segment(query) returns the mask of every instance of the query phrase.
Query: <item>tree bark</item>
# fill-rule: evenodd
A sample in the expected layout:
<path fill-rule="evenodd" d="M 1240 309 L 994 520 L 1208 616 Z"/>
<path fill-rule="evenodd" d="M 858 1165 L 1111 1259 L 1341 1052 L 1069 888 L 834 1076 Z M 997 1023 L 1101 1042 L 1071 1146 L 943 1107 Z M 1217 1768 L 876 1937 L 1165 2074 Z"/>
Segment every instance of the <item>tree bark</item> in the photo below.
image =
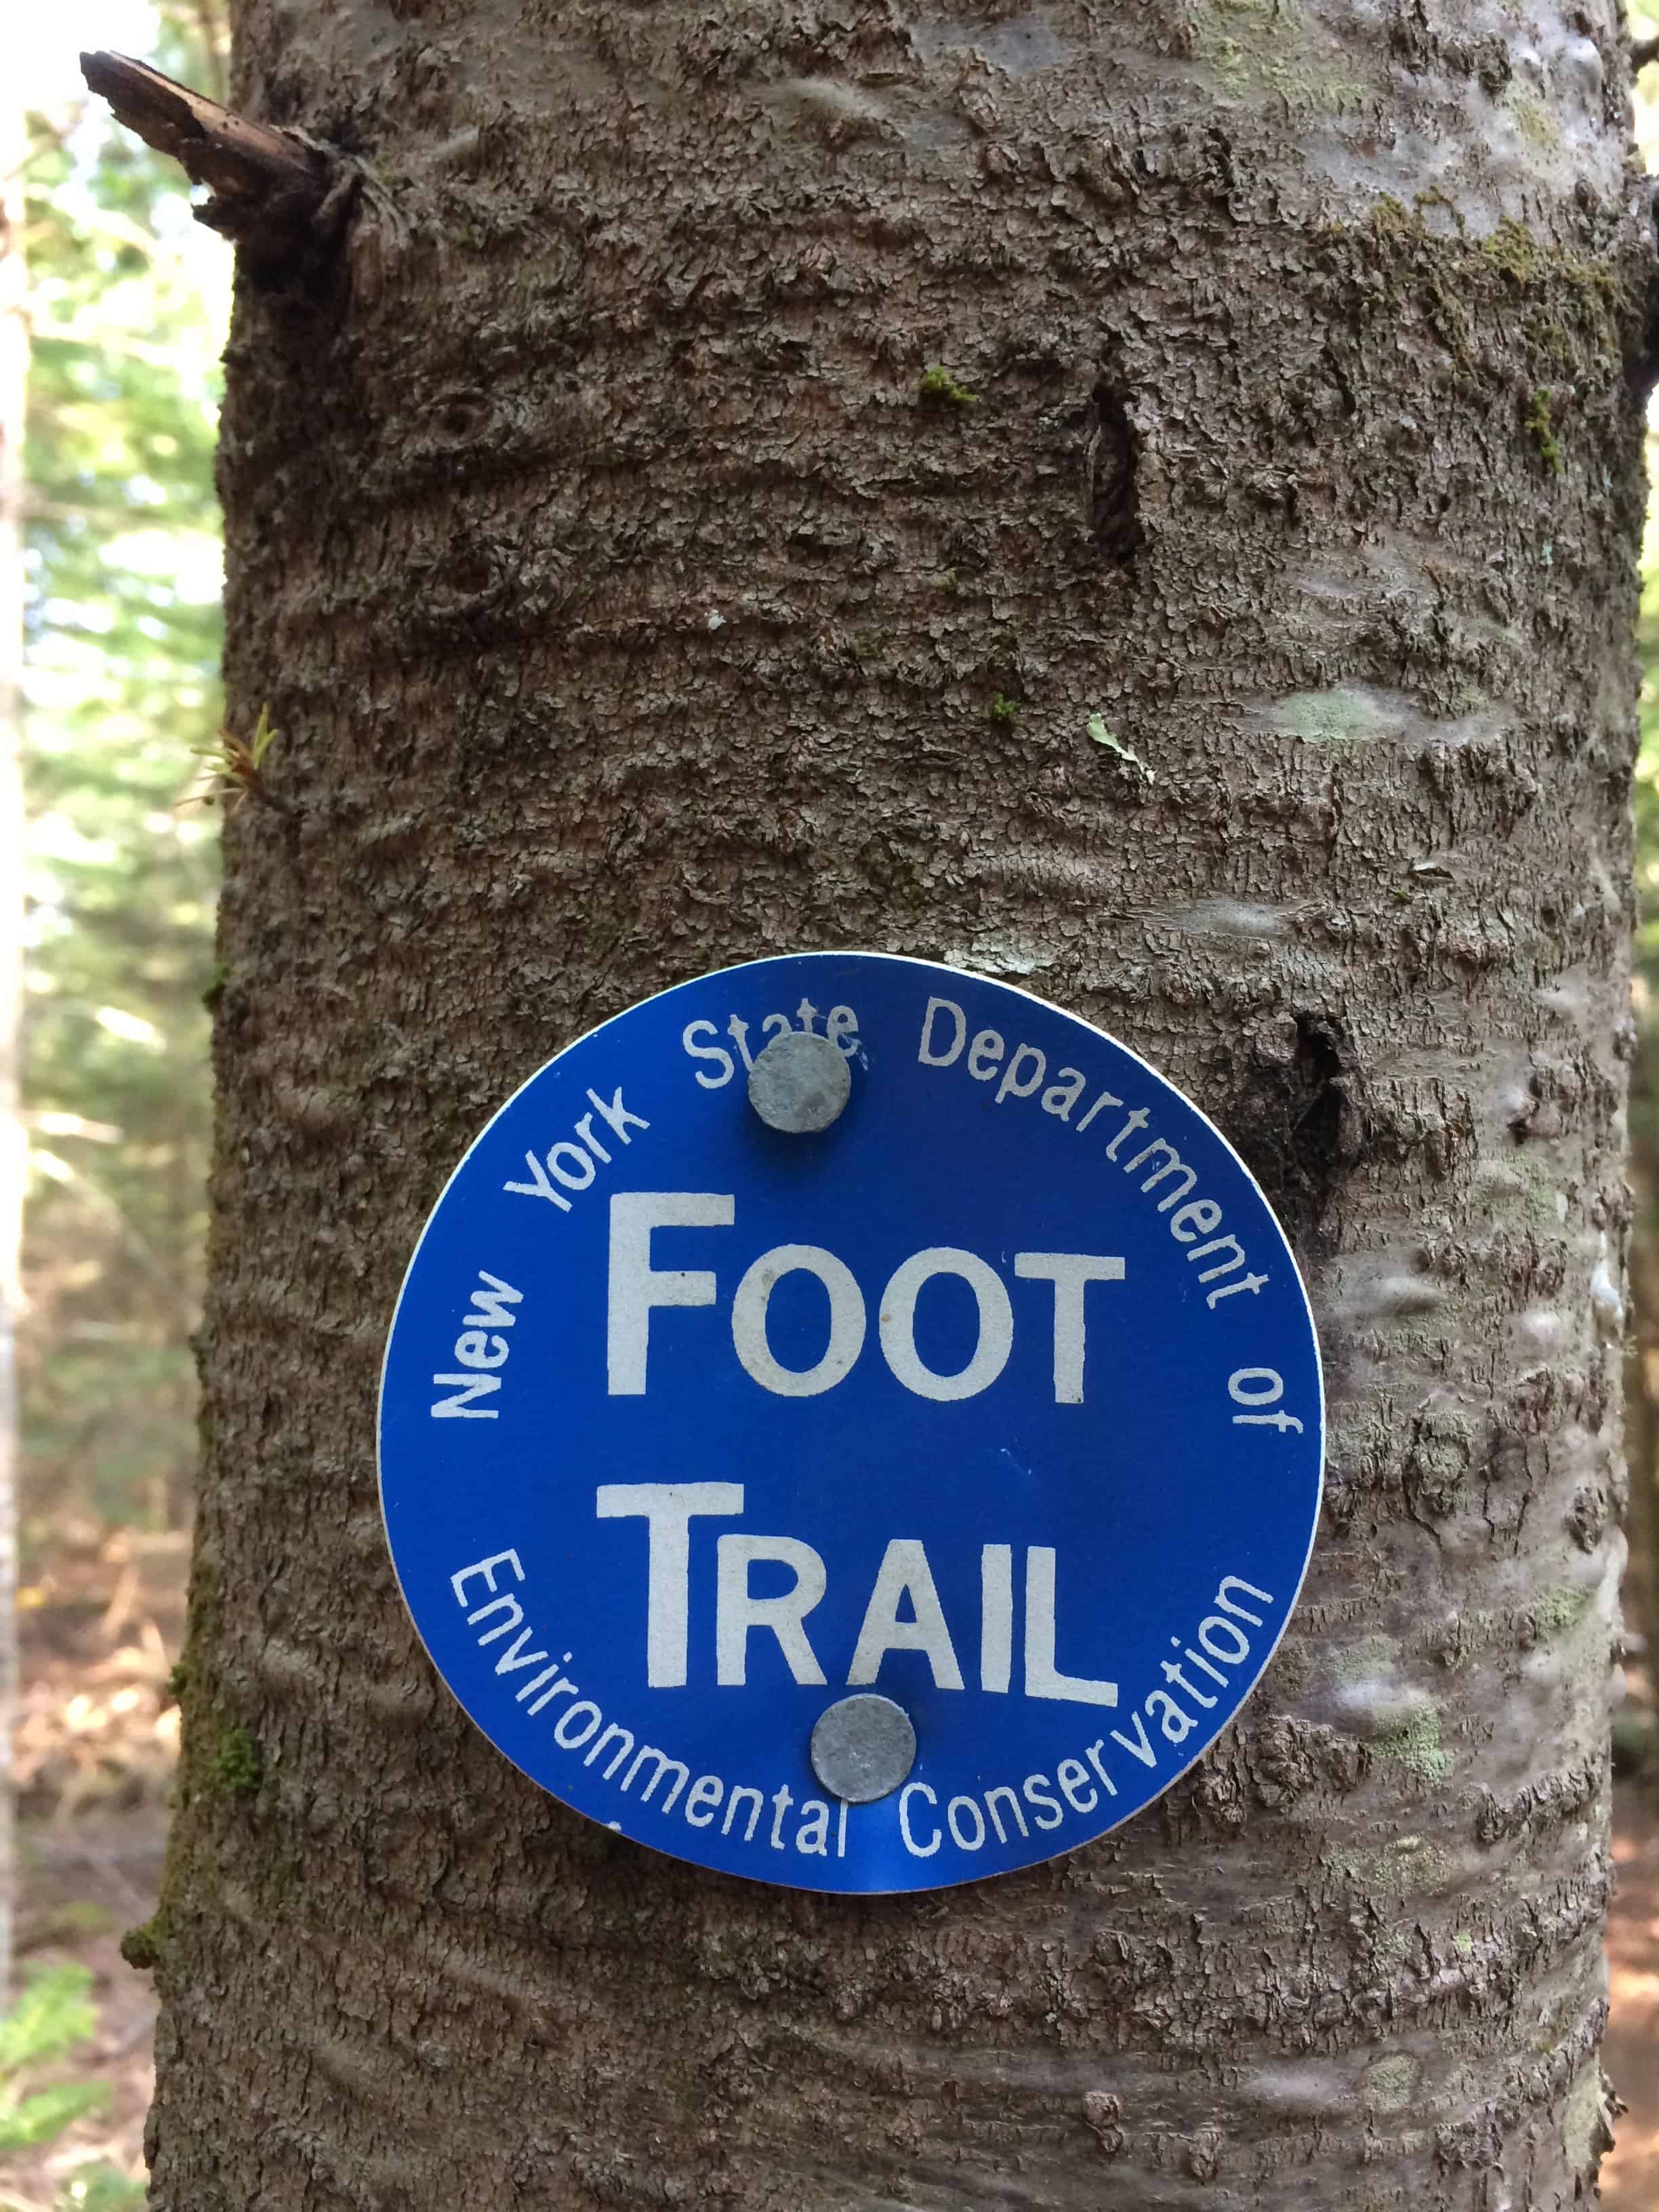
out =
<path fill-rule="evenodd" d="M 1308 2208 L 1550 2212 L 1586 2200 L 1607 2133 L 1601 2075 L 1609 1646 L 1617 1603 L 1627 874 L 1640 407 L 1625 374 L 1641 350 L 1653 240 L 1626 147 L 1626 58 L 1612 0 L 1516 13 L 1482 0 L 1104 0 L 1018 12 L 573 1 L 553 14 L 452 0 L 376 13 L 243 0 L 232 106 L 350 155 L 368 180 L 331 268 L 243 268 L 223 428 L 232 731 L 281 732 L 228 824 L 204 1455 L 179 1812 L 161 1911 L 131 1942 L 163 1995 L 152 2203 L 170 2212 L 494 2212 L 531 2206 Z M 561 1043 L 659 986 L 765 951 L 851 945 L 930 956 L 1012 979 L 1110 1029 L 1194 1096 L 1257 1167 L 1297 1243 L 1320 1316 L 1334 1425 L 1327 1519 L 1298 1619 L 1248 1715 L 1188 1778 L 1120 1833 L 1040 1870 L 939 1897 L 842 1901 L 710 1877 L 579 1820 L 496 1757 L 437 1685 L 397 1597 L 376 1507 L 372 1428 L 379 1358 L 402 1267 L 444 1177 L 491 1109 Z"/>
<path fill-rule="evenodd" d="M 1632 1212 L 1629 1249 L 1632 1324 L 1626 1364 L 1627 1510 L 1628 1554 L 1623 1584 L 1627 1649 L 1638 1648 L 1650 1694 L 1615 1719 L 1614 1754 L 1625 1771 L 1636 1770 L 1648 1790 L 1659 1789 L 1659 1771 L 1651 1730 L 1641 1725 L 1651 1714 L 1651 1692 L 1659 1656 L 1659 1038 L 1654 1031 L 1650 995 L 1638 988 L 1638 1039 L 1632 1066 L 1628 1121 Z M 1622 1717 L 1628 1723 L 1622 1746 L 1616 1723 Z"/>

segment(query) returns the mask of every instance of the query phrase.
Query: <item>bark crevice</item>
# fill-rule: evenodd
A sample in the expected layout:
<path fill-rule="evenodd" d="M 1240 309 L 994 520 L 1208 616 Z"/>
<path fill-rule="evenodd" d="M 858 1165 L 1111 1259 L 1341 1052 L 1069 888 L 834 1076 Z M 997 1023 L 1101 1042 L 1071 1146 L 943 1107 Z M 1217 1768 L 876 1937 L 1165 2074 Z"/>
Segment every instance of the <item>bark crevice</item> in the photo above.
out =
<path fill-rule="evenodd" d="M 1137 479 L 1139 440 L 1129 412 L 1127 391 L 1109 376 L 1100 378 L 1091 398 L 1085 462 L 1085 521 L 1097 548 L 1109 563 L 1122 569 L 1133 568 L 1144 538 Z"/>

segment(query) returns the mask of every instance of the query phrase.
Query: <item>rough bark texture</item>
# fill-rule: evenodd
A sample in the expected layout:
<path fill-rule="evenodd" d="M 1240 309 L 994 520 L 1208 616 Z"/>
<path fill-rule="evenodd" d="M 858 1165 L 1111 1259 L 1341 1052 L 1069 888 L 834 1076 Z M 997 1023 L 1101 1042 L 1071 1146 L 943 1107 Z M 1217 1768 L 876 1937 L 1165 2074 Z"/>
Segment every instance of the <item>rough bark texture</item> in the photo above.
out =
<path fill-rule="evenodd" d="M 1626 152 L 1626 66 L 1611 0 L 1060 0 L 1036 12 L 860 0 L 363 5 L 244 0 L 234 106 L 339 146 L 369 179 L 334 277 L 244 281 L 224 431 L 234 729 L 282 732 L 229 826 L 207 1436 L 180 1808 L 163 1910 L 136 1941 L 164 1996 L 153 2203 L 172 2212 L 499 2212 L 531 2206 L 1317 2208 L 1551 2212 L 1588 2198 L 1601 2147 L 1607 1700 L 1616 1578 L 1627 836 L 1639 410 L 1628 394 L 1652 246 Z M 1248 1717 L 1184 1784 L 1119 1835 L 1032 1874 L 922 1899 L 842 1902 L 710 1878 L 568 1815 L 496 1757 L 439 1689 L 398 1601 L 377 1514 L 371 1430 L 380 1352 L 402 1266 L 446 1172 L 495 1103 L 563 1041 L 660 985 L 761 951 L 833 944 L 905 951 L 1007 975 L 1110 1028 L 1197 1097 L 1259 1169 L 1300 1244 L 1321 1318 L 1335 1423 L 1328 1517 L 1302 1612 Z"/>
<path fill-rule="evenodd" d="M 1659 1658 L 1659 1037 L 1646 1009 L 1638 1018 L 1638 1042 L 1632 1070 L 1629 1127 L 1632 1218 L 1629 1243 L 1632 1316 L 1625 1376 L 1626 1450 L 1628 1485 L 1626 1525 L 1629 1549 L 1623 1583 L 1626 1643 Z M 1622 1748 L 1632 1764 L 1648 1757 L 1647 1745 L 1627 1738 Z M 1645 1778 L 1659 1790 L 1659 1765 Z"/>

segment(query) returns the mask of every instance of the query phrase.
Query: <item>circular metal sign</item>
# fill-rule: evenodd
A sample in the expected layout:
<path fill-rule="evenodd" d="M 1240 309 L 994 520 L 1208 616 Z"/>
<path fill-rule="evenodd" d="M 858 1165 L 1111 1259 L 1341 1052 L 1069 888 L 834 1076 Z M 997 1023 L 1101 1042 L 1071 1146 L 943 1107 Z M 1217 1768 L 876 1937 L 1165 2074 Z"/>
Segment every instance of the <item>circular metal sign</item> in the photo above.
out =
<path fill-rule="evenodd" d="M 1283 1632 L 1304 1575 L 1321 1499 L 1323 1395 L 1311 1314 L 1285 1239 L 1249 1170 L 1196 1107 L 1104 1033 L 1014 988 L 921 961 L 851 952 L 779 957 L 697 979 L 629 1010 L 559 1054 L 504 1105 L 454 1170 L 411 1260 L 387 1344 L 380 1411 L 382 1508 L 403 1594 L 433 1661 L 472 1720 L 527 1775 L 594 1820 L 702 1866 L 817 1891 L 886 1892 L 942 1887 L 1045 1860 L 1114 1827 L 1170 1785 L 1238 1711 Z"/>

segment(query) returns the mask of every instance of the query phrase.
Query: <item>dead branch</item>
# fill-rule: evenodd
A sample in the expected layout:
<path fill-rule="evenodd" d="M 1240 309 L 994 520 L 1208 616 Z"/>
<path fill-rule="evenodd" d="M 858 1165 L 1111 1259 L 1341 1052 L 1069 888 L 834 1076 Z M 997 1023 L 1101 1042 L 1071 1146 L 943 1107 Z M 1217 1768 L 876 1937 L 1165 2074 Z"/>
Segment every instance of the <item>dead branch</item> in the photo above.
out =
<path fill-rule="evenodd" d="M 118 120 L 154 148 L 179 162 L 192 182 L 207 186 L 213 197 L 196 211 L 197 218 L 266 260 L 311 256 L 337 231 L 355 192 L 358 172 L 342 158 L 287 130 L 246 119 L 132 58 L 100 51 L 80 55 L 82 73 L 91 90 L 107 102 Z"/>

